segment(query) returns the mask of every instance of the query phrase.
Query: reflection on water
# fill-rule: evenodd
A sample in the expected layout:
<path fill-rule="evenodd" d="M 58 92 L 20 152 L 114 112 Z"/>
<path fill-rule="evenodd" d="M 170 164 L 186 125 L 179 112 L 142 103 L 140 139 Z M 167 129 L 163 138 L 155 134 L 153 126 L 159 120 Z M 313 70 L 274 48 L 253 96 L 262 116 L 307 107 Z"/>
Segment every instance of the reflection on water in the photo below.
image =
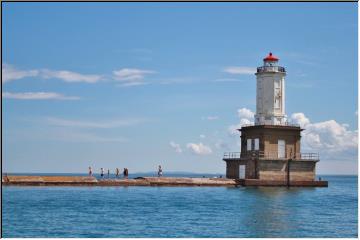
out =
<path fill-rule="evenodd" d="M 329 188 L 242 187 L 237 188 L 215 187 L 54 187 L 3 187 L 3 220 L 2 224 L 4 237 L 357 237 L 357 177 L 326 177 L 329 182 Z"/>
<path fill-rule="evenodd" d="M 248 236 L 257 237 L 255 236 L 268 237 L 278 237 L 274 232 L 274 228 L 279 232 L 289 232 L 296 227 L 289 219 L 293 216 L 294 211 L 295 210 L 286 206 L 286 198 L 296 198 L 298 193 L 305 189 L 293 188 L 263 187 L 248 187 L 243 189 L 245 198 L 238 204 L 244 204 L 248 209 L 240 213 L 241 215 L 241 221 L 238 226 L 238 228 L 245 228 L 247 232 Z M 245 199 L 249 199 L 249 201 L 244 201 Z"/>
<path fill-rule="evenodd" d="M 283 188 L 268 188 L 260 187 L 256 189 L 252 189 L 249 191 L 252 195 L 253 199 L 253 206 L 254 208 L 251 215 L 247 215 L 250 217 L 246 219 L 250 224 L 251 232 L 255 232 L 259 233 L 263 237 L 277 237 L 271 234 L 273 234 L 271 229 L 275 228 L 283 232 L 287 232 L 291 227 L 286 219 L 290 213 L 288 209 L 282 206 L 285 196 L 292 193 Z"/>

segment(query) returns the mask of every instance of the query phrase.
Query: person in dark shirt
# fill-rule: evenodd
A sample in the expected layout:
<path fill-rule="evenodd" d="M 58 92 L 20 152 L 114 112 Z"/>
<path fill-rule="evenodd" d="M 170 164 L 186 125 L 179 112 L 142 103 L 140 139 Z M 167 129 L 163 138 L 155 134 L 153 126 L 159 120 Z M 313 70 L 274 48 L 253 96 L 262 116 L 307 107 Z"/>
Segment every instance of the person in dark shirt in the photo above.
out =
<path fill-rule="evenodd" d="M 128 169 L 126 167 L 124 170 L 124 176 L 127 180 L 128 176 Z"/>
<path fill-rule="evenodd" d="M 163 173 L 161 166 L 162 165 L 159 165 L 158 170 L 158 177 L 161 177 Z"/>

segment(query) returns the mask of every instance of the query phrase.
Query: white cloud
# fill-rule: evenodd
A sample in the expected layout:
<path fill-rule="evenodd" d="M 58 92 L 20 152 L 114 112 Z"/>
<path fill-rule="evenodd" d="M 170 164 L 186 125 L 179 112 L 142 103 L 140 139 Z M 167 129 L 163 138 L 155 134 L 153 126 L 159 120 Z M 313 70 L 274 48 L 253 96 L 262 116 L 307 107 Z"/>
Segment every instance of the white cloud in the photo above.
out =
<path fill-rule="evenodd" d="M 212 153 L 212 149 L 208 146 L 205 145 L 200 142 L 199 144 L 193 143 L 189 143 L 187 144 L 187 148 L 191 150 L 194 153 L 200 155 L 207 155 Z"/>
<path fill-rule="evenodd" d="M 254 118 L 254 111 L 253 113 L 250 109 L 244 108 L 239 109 L 237 110 L 239 118 L 241 119 L 243 118 L 251 120 Z"/>
<path fill-rule="evenodd" d="M 145 76 L 149 75 L 147 74 L 152 74 L 157 72 L 150 70 L 145 70 L 133 68 L 124 68 L 122 69 L 113 71 L 113 78 L 122 83 L 118 86 L 125 87 L 131 87 L 143 85 L 148 84 L 148 83 L 144 81 Z"/>
<path fill-rule="evenodd" d="M 66 82 L 79 82 L 94 83 L 104 79 L 101 75 L 87 75 L 74 72 L 65 70 L 57 71 L 47 69 L 37 70 L 39 69 L 27 70 L 17 70 L 14 66 L 7 64 L 2 64 L 2 79 L 3 83 L 8 82 L 14 80 L 30 77 L 38 77 L 46 79 L 52 78 L 56 78 L 62 80 Z"/>
<path fill-rule="evenodd" d="M 78 82 L 95 83 L 103 79 L 104 78 L 100 75 L 87 75 L 69 71 L 65 70 L 57 71 L 45 69 L 40 71 L 41 77 L 47 79 L 51 78 L 55 78 L 60 79 L 66 82 Z"/>
<path fill-rule="evenodd" d="M 304 149 L 311 150 L 319 152 L 324 152 L 331 153 L 347 151 L 353 151 L 357 150 L 358 146 L 358 134 L 356 130 L 349 130 L 349 125 L 345 124 L 340 124 L 334 120 L 330 120 L 316 123 L 311 123 L 309 119 L 302 113 L 295 113 L 291 115 L 291 119 L 305 129 L 302 133 L 302 137 L 303 145 Z"/>
<path fill-rule="evenodd" d="M 254 116 L 254 111 L 253 113 L 250 109 L 244 108 L 242 108 L 237 110 L 238 114 L 238 116 L 240 119 L 239 123 L 228 127 L 228 131 L 230 135 L 236 135 L 239 133 L 237 129 L 239 129 L 243 126 L 241 125 L 253 124 Z"/>
<path fill-rule="evenodd" d="M 174 148 L 175 152 L 180 153 L 182 153 L 182 149 L 180 145 L 180 144 L 175 143 L 175 142 L 172 141 L 169 143 L 172 148 Z"/>
<path fill-rule="evenodd" d="M 52 92 L 33 92 L 15 93 L 5 92 L 1 94 L 3 98 L 13 99 L 26 100 L 76 100 L 80 99 L 79 97 L 71 96 L 65 96 L 61 94 Z"/>
<path fill-rule="evenodd" d="M 303 113 L 295 113 L 291 115 L 291 118 L 293 122 L 298 124 L 302 127 L 304 127 L 311 122 L 310 121 Z"/>
<path fill-rule="evenodd" d="M 142 80 L 147 74 L 151 74 L 155 73 L 155 71 L 149 70 L 144 70 L 132 68 L 124 68 L 122 69 L 113 71 L 114 77 L 116 80 L 121 81 L 129 81 Z"/>
<path fill-rule="evenodd" d="M 229 66 L 231 67 L 226 67 L 223 71 L 227 73 L 234 74 L 254 74 L 256 72 L 256 68 L 252 67 L 245 67 Z"/>
<path fill-rule="evenodd" d="M 199 137 L 203 139 L 207 137 L 203 134 L 202 133 Z"/>
<path fill-rule="evenodd" d="M 38 69 L 28 70 L 21 70 L 17 69 L 13 66 L 8 64 L 2 64 L 2 79 L 3 83 L 19 79 L 30 77 L 38 77 L 44 79 L 59 79 L 63 81 L 71 83 L 76 82 L 95 83 L 104 80 L 104 76 L 96 74 L 83 74 L 76 72 L 65 70 Z M 155 71 L 132 68 L 124 68 L 122 69 L 113 71 L 112 78 L 117 81 L 121 83 L 116 86 L 125 87 L 131 87 L 150 84 L 144 80 L 147 75 L 156 73 Z"/>
<path fill-rule="evenodd" d="M 111 128 L 115 128 L 134 125 L 144 122 L 144 119 L 128 119 L 109 121 L 97 121 L 99 122 L 91 121 L 86 121 L 72 120 L 57 118 L 47 118 L 47 123 L 51 125 L 66 127 L 70 127 L 89 128 L 98 128 L 102 129 Z"/>
<path fill-rule="evenodd" d="M 10 81 L 19 79 L 27 77 L 33 77 L 38 76 L 39 72 L 38 70 L 21 70 L 17 69 L 11 65 L 7 64 L 3 64 L 2 67 L 2 83 L 8 82 Z"/>

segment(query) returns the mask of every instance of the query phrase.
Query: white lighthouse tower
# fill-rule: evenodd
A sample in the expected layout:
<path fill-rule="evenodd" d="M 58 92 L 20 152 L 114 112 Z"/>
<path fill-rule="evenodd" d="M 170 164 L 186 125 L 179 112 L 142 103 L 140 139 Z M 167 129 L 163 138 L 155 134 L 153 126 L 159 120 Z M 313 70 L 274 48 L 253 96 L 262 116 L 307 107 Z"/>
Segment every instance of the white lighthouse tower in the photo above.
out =
<path fill-rule="evenodd" d="M 287 120 L 286 121 L 285 106 L 285 77 L 286 73 L 284 67 L 278 66 L 278 58 L 271 53 L 263 59 L 264 63 L 263 66 L 257 68 L 257 73 L 255 74 L 257 78 L 256 105 L 255 125 L 285 125 Z"/>

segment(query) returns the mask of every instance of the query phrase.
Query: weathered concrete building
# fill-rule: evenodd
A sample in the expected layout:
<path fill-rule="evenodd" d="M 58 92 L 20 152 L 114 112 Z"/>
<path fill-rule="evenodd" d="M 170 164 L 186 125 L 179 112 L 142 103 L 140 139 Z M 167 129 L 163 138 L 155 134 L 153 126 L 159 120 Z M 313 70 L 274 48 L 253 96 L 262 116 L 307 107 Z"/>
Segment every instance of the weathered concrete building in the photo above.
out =
<path fill-rule="evenodd" d="M 256 73 L 257 81 L 255 122 L 251 125 L 242 126 L 239 130 L 241 133 L 241 152 L 233 152 L 225 153 L 223 159 L 226 163 L 226 177 L 238 179 L 255 179 L 271 181 L 315 181 L 315 166 L 319 159 L 318 153 L 301 153 L 301 146 L 300 142 L 302 129 L 297 125 L 288 123 L 285 112 L 285 78 L 286 72 L 284 67 L 278 66 L 278 59 L 270 53 L 264 60 L 264 66 L 258 67 Z"/>

